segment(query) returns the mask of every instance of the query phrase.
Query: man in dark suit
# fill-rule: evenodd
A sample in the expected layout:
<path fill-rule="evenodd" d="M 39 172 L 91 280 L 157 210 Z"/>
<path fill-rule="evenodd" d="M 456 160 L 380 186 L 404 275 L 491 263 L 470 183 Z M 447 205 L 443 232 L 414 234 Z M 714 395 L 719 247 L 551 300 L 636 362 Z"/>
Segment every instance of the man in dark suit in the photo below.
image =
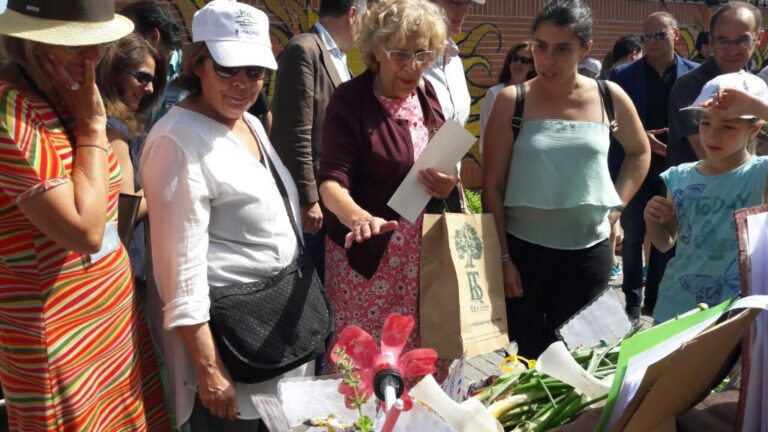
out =
<path fill-rule="evenodd" d="M 639 190 L 623 211 L 621 221 L 624 232 L 622 251 L 624 278 L 623 290 L 626 297 L 627 312 L 633 320 L 639 318 L 643 301 L 643 242 L 646 230 L 643 215 L 644 208 L 652 196 L 663 193 L 664 186 L 659 176 L 665 165 L 669 99 L 672 87 L 678 77 L 695 68 L 699 65 L 676 54 L 674 48 L 680 33 L 675 18 L 667 12 L 659 12 L 651 14 L 644 22 L 642 38 L 645 55 L 637 61 L 614 68 L 609 77 L 625 90 L 632 100 L 651 142 L 652 156 L 649 172 Z M 648 262 L 645 305 L 650 311 L 654 305 L 665 262 L 658 251 L 652 248 Z M 624 157 L 622 148 L 614 142 L 609 153 L 609 163 L 612 173 L 617 173 Z"/>
<path fill-rule="evenodd" d="M 269 138 L 292 175 L 298 188 L 301 206 L 302 225 L 307 251 L 315 263 L 320 277 L 324 280 L 324 241 L 323 216 L 315 175 L 319 167 L 320 148 L 326 108 L 334 91 L 341 83 L 350 79 L 351 75 L 346 62 L 346 50 L 352 46 L 361 29 L 361 19 L 367 9 L 367 0 L 323 0 L 320 5 L 319 20 L 308 32 L 293 37 L 285 47 L 279 58 L 277 81 L 272 102 L 273 123 Z"/>

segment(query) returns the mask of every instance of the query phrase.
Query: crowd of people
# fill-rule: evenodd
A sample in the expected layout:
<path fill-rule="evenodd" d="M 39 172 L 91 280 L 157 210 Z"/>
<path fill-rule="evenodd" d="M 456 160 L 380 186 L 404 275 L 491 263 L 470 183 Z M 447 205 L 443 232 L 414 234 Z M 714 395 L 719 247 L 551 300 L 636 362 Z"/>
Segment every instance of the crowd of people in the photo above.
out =
<path fill-rule="evenodd" d="M 251 383 L 234 379 L 210 321 L 212 296 L 224 288 L 272 281 L 305 256 L 311 258 L 330 305 L 334 333 L 354 324 L 378 338 L 388 313 L 412 314 L 418 328 L 420 271 L 421 254 L 422 216 L 410 223 L 386 205 L 436 131 L 447 121 L 468 122 L 471 100 L 456 42 L 469 8 L 486 0 L 321 0 L 317 24 L 288 42 L 278 59 L 273 55 L 267 15 L 256 7 L 231 0 L 212 0 L 194 14 L 190 43 L 183 46 L 173 14 L 157 1 L 137 0 L 116 14 L 114 0 L 60 0 L 56 7 L 38 8 L 11 1 L 0 17 L 0 41 L 7 60 L 0 68 L 0 374 L 11 430 L 114 430 L 267 431 L 251 396 L 275 393 L 278 379 L 334 372 L 327 356 L 316 357 Z M 602 62 L 590 57 L 594 42 L 592 12 L 583 0 L 550 0 L 531 23 L 531 38 L 510 46 L 495 85 L 488 89 L 481 112 L 482 205 L 495 220 L 500 246 L 509 335 L 524 356 L 536 358 L 556 337 L 557 328 L 601 293 L 620 270 L 614 250 L 620 236 L 627 314 L 635 320 L 644 312 L 663 322 L 704 302 L 714 304 L 739 293 L 739 271 L 732 211 L 767 201 L 768 159 L 758 156 L 761 131 L 768 112 L 768 72 L 747 71 L 763 27 L 759 9 L 738 0 L 720 7 L 696 43 L 696 57 L 689 61 L 674 51 L 681 32 L 673 15 L 657 11 L 646 18 L 640 35 L 623 35 Z M 417 179 L 431 198 L 423 213 L 467 212 L 458 166 L 448 170 L 422 169 Z M 355 77 L 348 67 L 346 53 L 353 45 L 358 47 L 367 71 Z M 276 82 L 269 106 L 263 87 L 268 75 Z M 436 374 L 444 377 L 451 359 L 440 359 Z M 405 343 L 410 349 L 421 345 L 417 331 Z"/>

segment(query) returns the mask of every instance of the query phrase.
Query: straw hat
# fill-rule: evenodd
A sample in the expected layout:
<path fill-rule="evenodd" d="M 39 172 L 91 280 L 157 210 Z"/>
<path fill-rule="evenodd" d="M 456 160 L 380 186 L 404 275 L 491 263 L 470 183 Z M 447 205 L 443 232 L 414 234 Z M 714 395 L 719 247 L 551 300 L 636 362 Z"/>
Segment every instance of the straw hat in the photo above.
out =
<path fill-rule="evenodd" d="M 133 23 L 128 19 L 115 13 L 115 0 L 7 0 L 7 9 L 0 16 L 0 34 L 48 44 L 70 46 L 96 45 L 117 40 L 133 31 Z M 0 6 L 6 1 L 0 0 Z"/>

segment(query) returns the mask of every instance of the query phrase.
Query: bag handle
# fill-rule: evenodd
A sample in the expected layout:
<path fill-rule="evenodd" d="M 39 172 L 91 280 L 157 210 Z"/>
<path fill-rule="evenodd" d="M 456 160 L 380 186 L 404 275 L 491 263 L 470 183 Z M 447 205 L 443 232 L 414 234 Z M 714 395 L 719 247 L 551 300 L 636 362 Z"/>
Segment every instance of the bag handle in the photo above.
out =
<path fill-rule="evenodd" d="M 304 246 L 303 239 L 293 212 L 288 196 L 287 190 L 274 164 L 255 130 L 248 120 L 244 120 L 256 139 L 260 150 L 265 160 L 267 161 L 268 167 L 282 197 L 284 205 L 298 242 L 300 253 L 304 254 Z"/>
<path fill-rule="evenodd" d="M 614 106 L 612 96 L 609 88 L 605 80 L 596 79 L 599 90 L 601 101 L 601 106 L 606 113 L 609 121 L 609 128 L 612 135 L 618 127 L 615 116 Z"/>
<path fill-rule="evenodd" d="M 526 91 L 524 84 L 515 84 L 516 93 L 516 97 L 515 110 L 513 116 L 511 120 L 511 125 L 513 132 L 513 136 L 515 140 L 516 140 L 523 123 L 523 119 Z"/>

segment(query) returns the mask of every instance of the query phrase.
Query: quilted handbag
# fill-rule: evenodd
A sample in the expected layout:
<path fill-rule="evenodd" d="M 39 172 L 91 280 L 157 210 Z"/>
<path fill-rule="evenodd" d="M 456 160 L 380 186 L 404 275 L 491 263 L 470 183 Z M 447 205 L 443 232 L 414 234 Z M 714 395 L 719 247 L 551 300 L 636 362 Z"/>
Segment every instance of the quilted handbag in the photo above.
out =
<path fill-rule="evenodd" d="M 255 383 L 265 381 L 297 367 L 323 354 L 328 347 L 332 331 L 331 308 L 312 261 L 304 253 L 300 232 L 290 205 L 286 189 L 272 162 L 262 147 L 262 153 L 268 161 L 299 243 L 301 252 L 299 258 L 268 280 L 211 288 L 209 294 L 211 302 L 209 324 L 217 348 L 234 381 L 244 383 Z"/>

